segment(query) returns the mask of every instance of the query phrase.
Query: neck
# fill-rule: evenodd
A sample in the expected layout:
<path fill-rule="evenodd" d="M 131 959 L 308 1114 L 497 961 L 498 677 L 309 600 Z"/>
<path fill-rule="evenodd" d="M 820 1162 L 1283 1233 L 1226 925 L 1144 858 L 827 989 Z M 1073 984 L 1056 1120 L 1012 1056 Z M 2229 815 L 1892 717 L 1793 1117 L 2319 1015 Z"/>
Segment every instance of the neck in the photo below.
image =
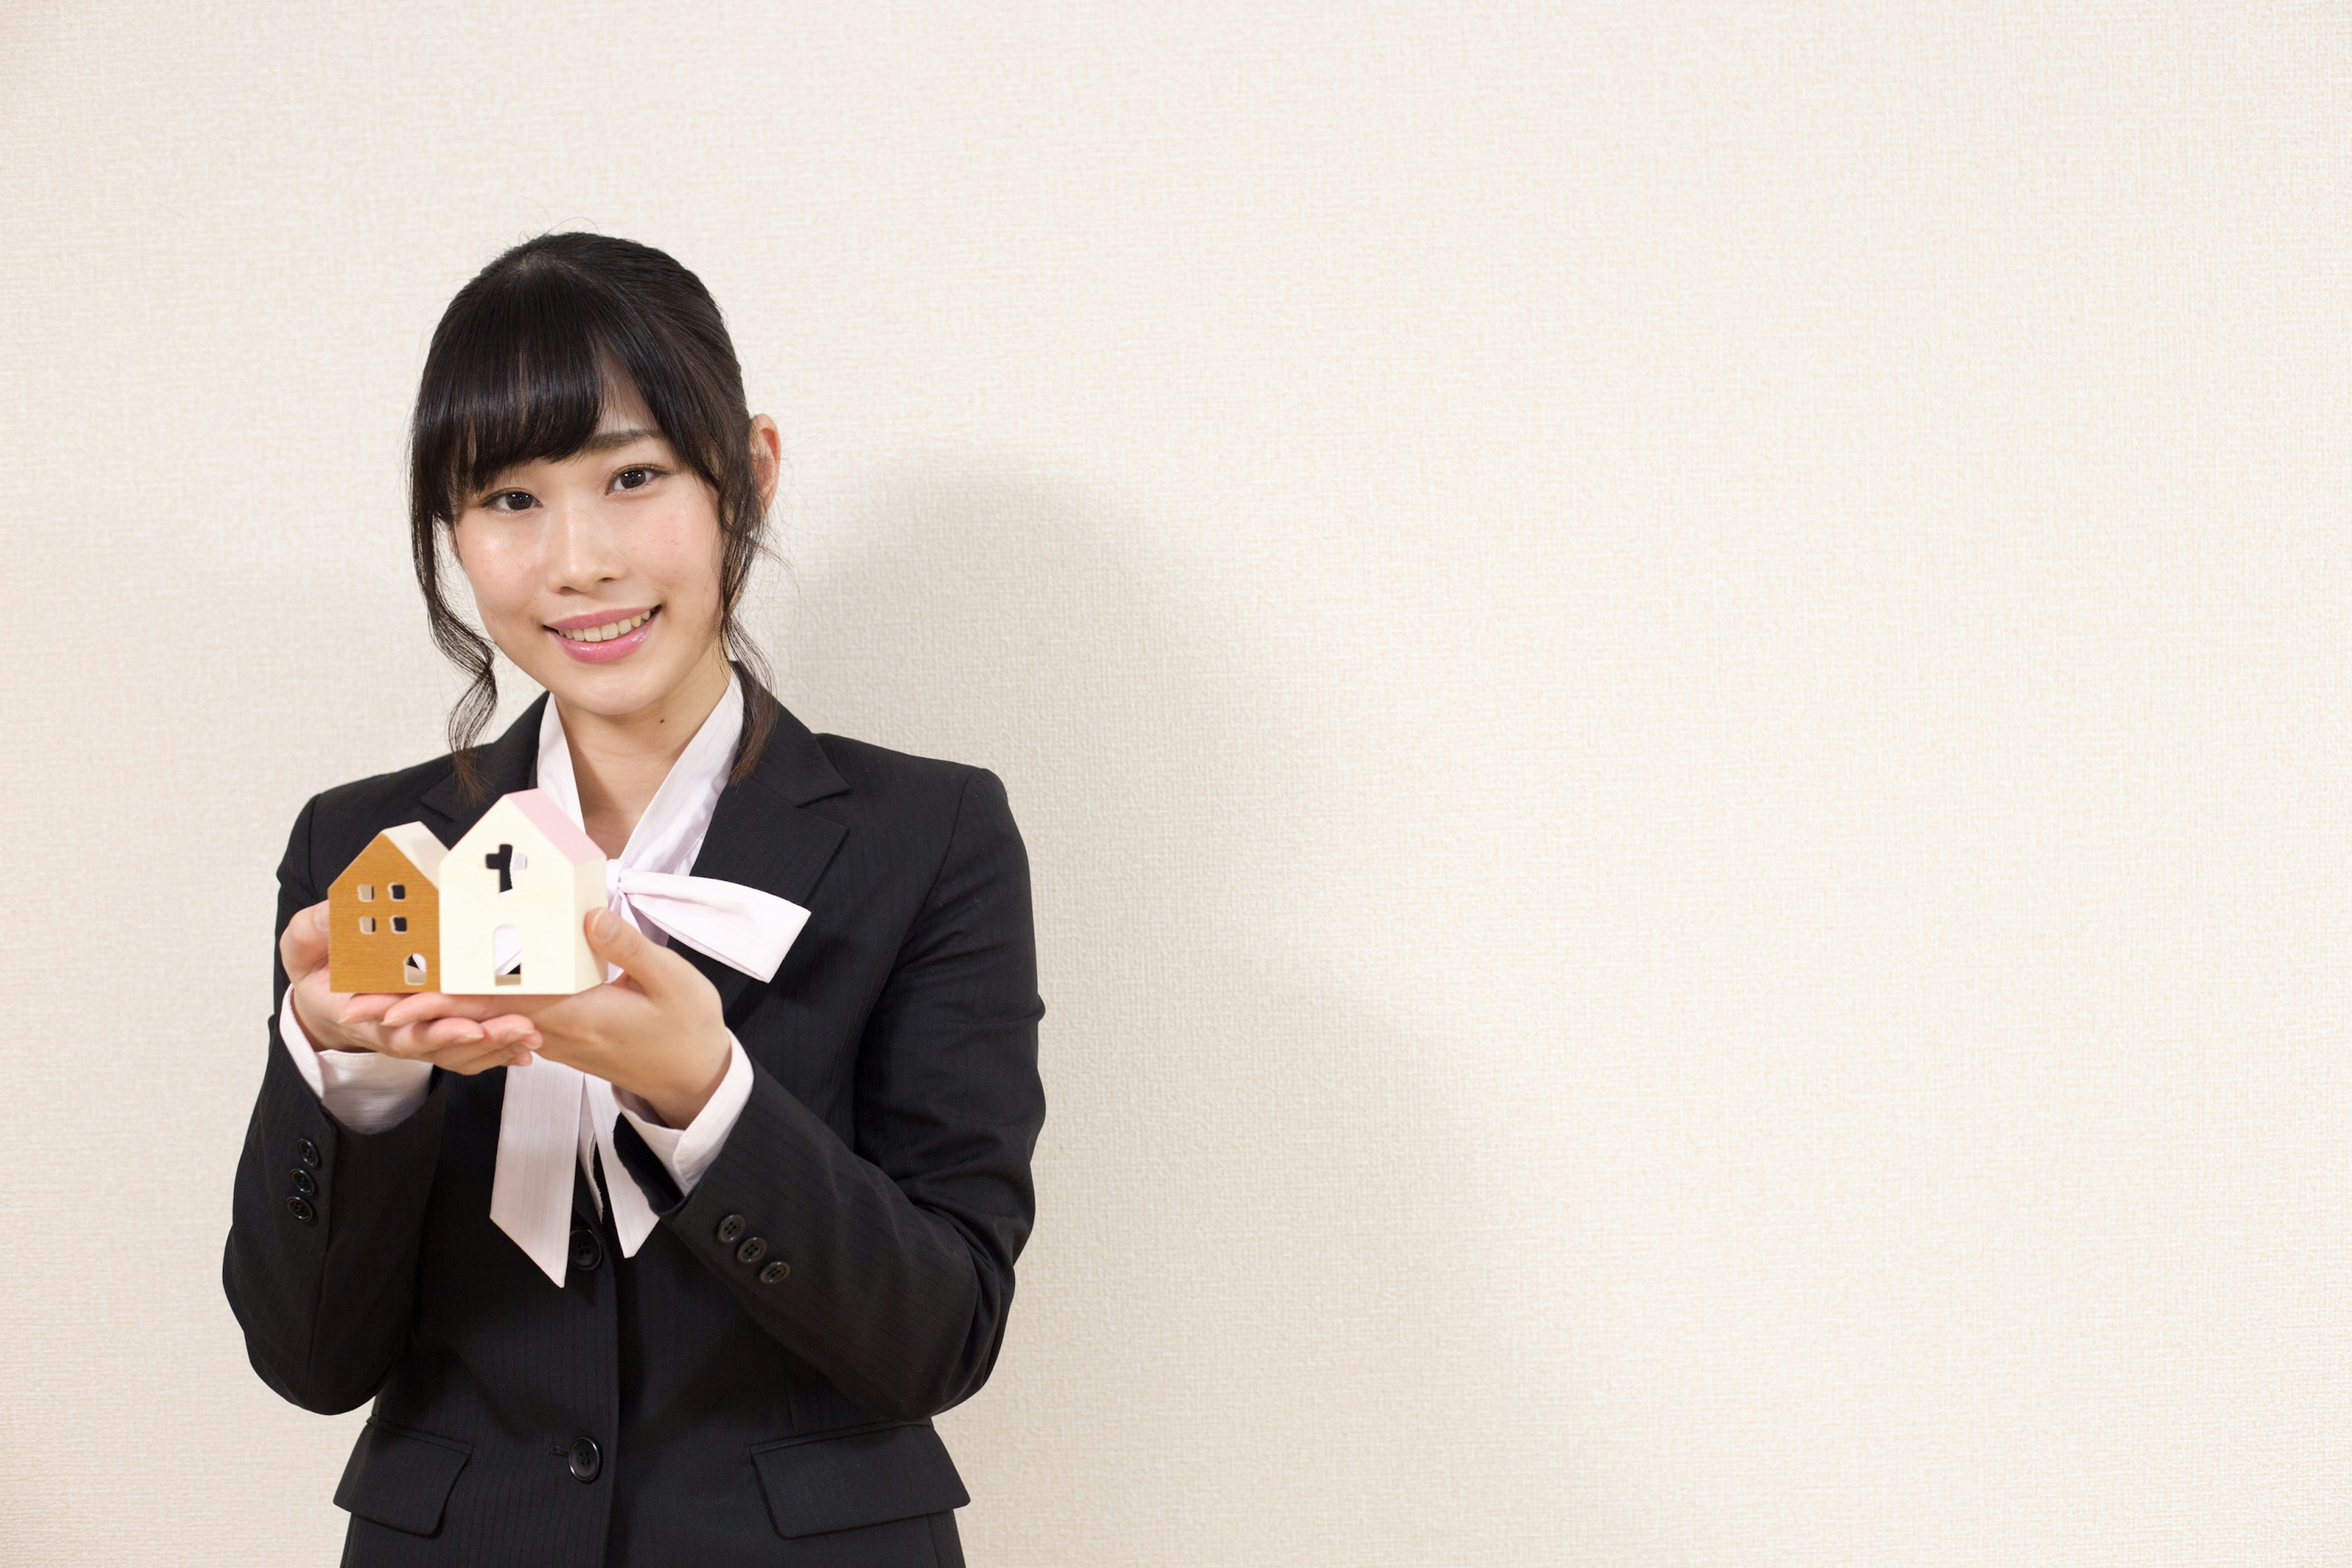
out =
<path fill-rule="evenodd" d="M 730 672 L 722 650 L 714 645 L 711 654 L 669 693 L 644 708 L 624 715 L 607 716 L 579 710 L 556 699 L 575 776 L 585 831 L 607 856 L 617 858 L 674 763 L 725 694 Z"/>

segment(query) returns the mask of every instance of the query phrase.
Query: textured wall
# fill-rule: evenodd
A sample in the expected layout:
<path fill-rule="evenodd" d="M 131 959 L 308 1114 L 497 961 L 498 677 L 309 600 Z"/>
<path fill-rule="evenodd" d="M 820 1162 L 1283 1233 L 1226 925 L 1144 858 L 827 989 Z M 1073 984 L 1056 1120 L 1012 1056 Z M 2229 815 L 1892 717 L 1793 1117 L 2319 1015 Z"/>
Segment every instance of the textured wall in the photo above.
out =
<path fill-rule="evenodd" d="M 403 557 L 401 429 L 428 330 L 453 289 L 499 247 L 549 226 L 597 226 L 669 247 L 713 287 L 793 466 L 755 623 L 812 724 L 998 769 L 1033 849 L 1047 1001 L 1041 1222 L 995 1382 L 942 1422 L 970 1481 L 972 1560 L 988 1564 L 2298 1563 L 2352 1556 L 2352 1274 L 2345 1261 L 2352 820 L 2346 416 L 2352 363 L 2352 37 L 2340 6 L 893 7 L 31 5 L 0 12 L 0 551 L 9 587 L 0 940 L 9 1125 L 0 1146 L 0 1559 L 104 1565 L 328 1562 L 342 1524 L 328 1499 L 355 1425 L 284 1407 L 249 1374 L 216 1281 L 233 1158 L 260 1066 L 274 862 L 308 793 L 431 754 L 454 680 L 431 653 Z"/>

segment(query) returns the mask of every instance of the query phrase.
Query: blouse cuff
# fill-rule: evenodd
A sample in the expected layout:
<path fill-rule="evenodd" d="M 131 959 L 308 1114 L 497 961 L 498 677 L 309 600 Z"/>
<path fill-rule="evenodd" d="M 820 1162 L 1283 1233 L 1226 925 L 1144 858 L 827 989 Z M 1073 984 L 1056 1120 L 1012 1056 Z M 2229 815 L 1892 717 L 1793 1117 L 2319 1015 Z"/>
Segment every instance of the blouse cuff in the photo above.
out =
<path fill-rule="evenodd" d="M 681 1196 L 690 1194 L 717 1156 L 748 1101 L 753 1083 L 752 1063 L 738 1039 L 730 1031 L 730 1060 L 724 1078 L 700 1112 L 683 1129 L 670 1129 L 654 1115 L 651 1106 L 632 1093 L 615 1089 L 614 1097 L 621 1110 L 678 1186 Z"/>
<path fill-rule="evenodd" d="M 336 1121 L 352 1132 L 367 1134 L 382 1131 L 405 1120 L 426 1098 L 432 1068 L 429 1062 L 390 1057 L 375 1052 L 318 1051 L 312 1046 L 296 1013 L 290 986 L 280 1007 L 279 1036 L 299 1075 Z"/>

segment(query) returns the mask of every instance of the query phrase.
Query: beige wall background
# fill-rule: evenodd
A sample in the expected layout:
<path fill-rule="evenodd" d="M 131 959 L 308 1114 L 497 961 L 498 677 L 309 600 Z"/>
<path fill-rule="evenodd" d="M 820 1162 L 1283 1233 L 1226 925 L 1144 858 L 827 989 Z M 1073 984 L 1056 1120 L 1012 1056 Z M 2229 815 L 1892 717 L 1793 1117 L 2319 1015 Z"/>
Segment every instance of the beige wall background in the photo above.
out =
<path fill-rule="evenodd" d="M 994 1382 L 941 1421 L 971 1486 L 970 1555 L 986 1564 L 2294 1563 L 2352 1556 L 2352 1271 L 2346 1264 L 2352 865 L 2347 408 L 2352 347 L 2352 26 L 2336 5 L 889 6 L 75 4 L 0 12 L 5 862 L 6 1264 L 0 1266 L 0 1559 L 44 1565 L 331 1562 L 343 1521 L 328 1500 L 357 1423 L 285 1407 L 249 1373 L 216 1280 L 233 1162 L 261 1065 L 275 859 L 309 793 L 433 754 L 455 680 L 431 652 L 404 557 L 403 424 L 430 327 L 453 289 L 503 246 L 550 227 L 598 227 L 668 247 L 711 285 L 793 467 L 753 622 L 812 724 L 999 770 L 1032 848 L 1046 999 L 1040 1222 Z"/>

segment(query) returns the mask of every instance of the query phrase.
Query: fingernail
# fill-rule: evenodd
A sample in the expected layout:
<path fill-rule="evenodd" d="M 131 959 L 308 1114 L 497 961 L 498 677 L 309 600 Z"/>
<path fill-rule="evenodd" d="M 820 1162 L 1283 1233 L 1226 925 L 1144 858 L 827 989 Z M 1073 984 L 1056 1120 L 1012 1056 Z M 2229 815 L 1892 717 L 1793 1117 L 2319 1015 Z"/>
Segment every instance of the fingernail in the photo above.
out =
<path fill-rule="evenodd" d="M 599 910 L 593 915 L 590 925 L 590 934 L 598 941 L 609 941 L 615 933 L 618 922 L 608 910 Z"/>
<path fill-rule="evenodd" d="M 330 923 L 329 910 L 323 908 L 312 910 L 314 929 L 322 931 L 328 931 Z"/>

